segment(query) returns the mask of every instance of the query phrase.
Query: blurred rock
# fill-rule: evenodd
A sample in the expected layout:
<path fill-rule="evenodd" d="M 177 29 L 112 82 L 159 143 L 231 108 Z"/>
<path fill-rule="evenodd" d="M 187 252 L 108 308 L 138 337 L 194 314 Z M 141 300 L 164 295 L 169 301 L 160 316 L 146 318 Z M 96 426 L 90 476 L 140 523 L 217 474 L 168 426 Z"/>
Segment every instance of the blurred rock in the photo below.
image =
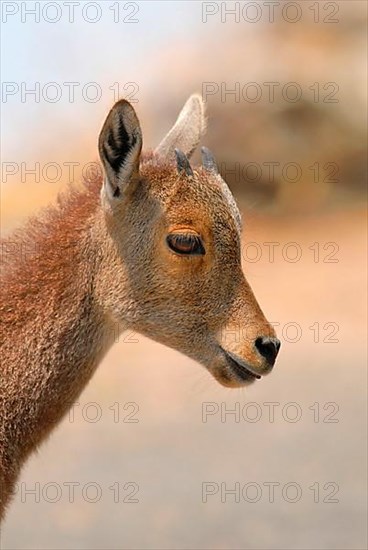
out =
<path fill-rule="evenodd" d="M 182 101 L 195 90 L 201 90 L 208 102 L 209 128 L 205 142 L 215 153 L 224 175 L 235 193 L 251 199 L 257 209 L 272 206 L 275 210 L 295 212 L 309 211 L 334 205 L 342 200 L 356 200 L 362 197 L 367 176 L 366 159 L 366 74 L 364 49 L 366 24 L 366 4 L 354 2 L 339 2 L 339 12 L 329 18 L 339 20 L 335 23 L 314 23 L 312 13 L 293 24 L 275 19 L 274 23 L 251 25 L 245 22 L 218 24 L 217 33 L 212 24 L 207 34 L 206 24 L 202 24 L 202 36 L 190 44 L 182 44 L 163 54 L 162 62 L 166 67 L 160 77 L 165 81 L 166 91 L 162 104 L 158 95 L 158 111 L 168 127 L 178 111 L 178 97 Z M 326 10 L 320 17 L 328 18 Z"/>

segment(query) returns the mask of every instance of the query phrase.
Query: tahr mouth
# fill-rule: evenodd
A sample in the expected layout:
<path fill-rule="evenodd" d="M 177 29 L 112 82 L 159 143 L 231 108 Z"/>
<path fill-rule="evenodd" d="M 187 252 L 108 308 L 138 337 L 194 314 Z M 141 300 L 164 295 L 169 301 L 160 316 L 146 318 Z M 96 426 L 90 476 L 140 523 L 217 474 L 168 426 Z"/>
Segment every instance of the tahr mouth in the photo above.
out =
<path fill-rule="evenodd" d="M 242 381 L 249 382 L 253 381 L 257 379 L 261 379 L 261 375 L 255 372 L 249 365 L 236 355 L 220 347 L 226 357 L 229 366 L 232 372 L 236 377 Z"/>

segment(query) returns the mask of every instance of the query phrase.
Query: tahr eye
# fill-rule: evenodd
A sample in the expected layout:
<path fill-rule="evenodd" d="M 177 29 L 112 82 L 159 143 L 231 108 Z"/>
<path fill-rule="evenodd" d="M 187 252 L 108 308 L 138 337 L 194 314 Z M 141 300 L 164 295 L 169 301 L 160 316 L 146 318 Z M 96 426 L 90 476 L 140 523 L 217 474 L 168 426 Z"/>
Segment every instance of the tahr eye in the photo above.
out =
<path fill-rule="evenodd" d="M 178 254 L 185 255 L 204 255 L 205 251 L 201 240 L 199 236 L 190 233 L 182 234 L 176 233 L 174 234 L 169 234 L 166 239 L 168 244 L 169 248 Z"/>

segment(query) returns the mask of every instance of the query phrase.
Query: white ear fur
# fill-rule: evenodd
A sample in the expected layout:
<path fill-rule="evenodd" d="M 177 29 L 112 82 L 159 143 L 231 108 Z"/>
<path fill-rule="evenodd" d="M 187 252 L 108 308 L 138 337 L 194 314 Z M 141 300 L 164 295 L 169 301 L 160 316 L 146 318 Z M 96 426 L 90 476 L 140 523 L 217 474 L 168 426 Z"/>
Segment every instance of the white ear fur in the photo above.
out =
<path fill-rule="evenodd" d="M 198 94 L 192 94 L 189 98 L 182 109 L 174 125 L 156 149 L 154 152 L 168 160 L 175 160 L 175 149 L 178 148 L 189 158 L 194 151 L 206 129 L 205 106 L 202 97 Z"/>

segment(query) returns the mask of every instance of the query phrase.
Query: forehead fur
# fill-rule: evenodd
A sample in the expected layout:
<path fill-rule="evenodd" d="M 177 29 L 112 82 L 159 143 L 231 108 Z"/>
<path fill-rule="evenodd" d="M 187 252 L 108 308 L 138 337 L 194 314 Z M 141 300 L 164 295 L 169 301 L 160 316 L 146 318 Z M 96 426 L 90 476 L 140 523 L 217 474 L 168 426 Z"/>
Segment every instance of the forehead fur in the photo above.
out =
<path fill-rule="evenodd" d="M 205 217 L 213 224 L 234 229 L 239 237 L 241 230 L 241 216 L 232 193 L 220 176 L 206 171 L 202 167 L 194 169 L 194 178 L 179 174 L 174 163 L 167 163 L 153 155 L 145 158 L 141 166 L 141 174 L 153 195 L 163 204 L 168 214 L 172 208 L 176 216 L 181 210 L 183 214 L 187 210 L 201 218 Z"/>

